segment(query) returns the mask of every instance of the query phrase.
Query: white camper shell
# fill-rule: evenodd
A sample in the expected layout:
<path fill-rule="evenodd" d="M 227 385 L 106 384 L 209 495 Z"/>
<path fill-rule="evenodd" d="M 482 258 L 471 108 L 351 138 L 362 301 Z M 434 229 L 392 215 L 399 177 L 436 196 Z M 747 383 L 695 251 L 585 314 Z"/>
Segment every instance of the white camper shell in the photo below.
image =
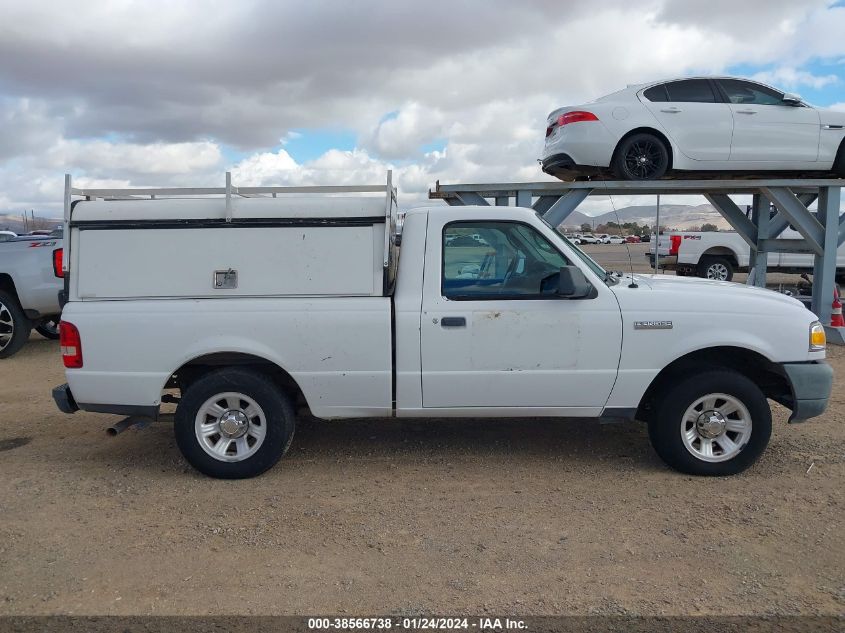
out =
<path fill-rule="evenodd" d="M 396 197 L 389 180 L 385 187 L 369 187 L 370 192 L 346 191 L 341 187 L 253 188 L 270 191 L 260 195 L 243 191 L 214 198 L 157 198 L 153 189 L 149 199 L 139 199 L 135 190 L 132 199 L 110 197 L 108 191 L 85 191 L 89 199 L 75 203 L 67 218 L 71 237 L 69 300 L 73 301 L 182 298 L 257 297 L 385 296 L 390 290 L 394 276 Z"/>

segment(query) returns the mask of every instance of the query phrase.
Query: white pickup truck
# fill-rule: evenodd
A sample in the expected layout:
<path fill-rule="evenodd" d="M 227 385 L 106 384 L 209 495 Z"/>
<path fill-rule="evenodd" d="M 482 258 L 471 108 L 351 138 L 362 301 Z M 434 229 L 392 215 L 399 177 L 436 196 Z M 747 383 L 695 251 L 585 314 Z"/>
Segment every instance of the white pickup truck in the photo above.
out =
<path fill-rule="evenodd" d="M 58 339 L 58 325 L 60 312 L 59 295 L 63 285 L 62 272 L 62 240 L 60 236 L 13 236 L 0 242 L 0 359 L 7 358 L 18 352 L 28 339 L 33 326 L 44 338 Z"/>
<path fill-rule="evenodd" d="M 730 475 L 746 469 L 762 454 L 772 432 L 768 397 L 792 409 L 791 421 L 805 420 L 826 410 L 833 374 L 825 360 L 825 330 L 798 301 L 775 292 L 730 284 L 662 276 L 617 276 L 606 271 L 529 208 L 488 206 L 426 207 L 406 212 L 400 249 L 395 242 L 395 193 L 389 185 L 355 190 L 380 191 L 379 197 L 329 195 L 294 195 L 281 188 L 239 188 L 241 197 L 209 199 L 94 200 L 77 202 L 69 219 L 69 296 L 60 330 L 67 383 L 52 390 L 58 408 L 157 418 L 162 400 L 178 401 L 174 425 L 178 445 L 189 463 L 212 477 L 239 478 L 257 475 L 274 465 L 290 446 L 300 406 L 324 419 L 475 417 L 624 418 L 646 421 L 655 451 L 676 470 L 699 475 Z"/>
<path fill-rule="evenodd" d="M 731 281 L 735 272 L 745 272 L 749 269 L 751 252 L 748 243 L 735 231 L 691 232 L 672 232 L 666 231 L 654 241 L 647 256 L 652 264 L 656 248 L 658 255 L 658 263 L 663 269 L 674 270 L 680 275 L 692 275 L 720 281 Z M 773 272 L 793 273 L 812 272 L 814 261 L 813 255 L 808 253 L 774 252 L 767 255 L 767 270 Z M 845 244 L 837 251 L 837 281 L 845 275 Z M 801 234 L 788 226 L 777 239 L 801 239 Z"/>

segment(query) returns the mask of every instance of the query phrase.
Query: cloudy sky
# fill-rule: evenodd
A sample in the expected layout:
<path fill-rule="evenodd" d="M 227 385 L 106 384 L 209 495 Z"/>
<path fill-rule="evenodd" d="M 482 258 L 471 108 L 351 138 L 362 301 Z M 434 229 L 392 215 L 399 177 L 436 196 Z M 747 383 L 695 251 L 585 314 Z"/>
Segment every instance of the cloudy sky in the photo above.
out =
<path fill-rule="evenodd" d="M 70 171 L 83 186 L 222 186 L 224 172 L 231 169 L 235 185 L 381 183 L 387 168 L 395 169 L 404 207 L 423 201 L 433 182 L 545 180 L 537 164 L 548 112 L 561 105 L 589 100 L 631 83 L 695 73 L 729 73 L 759 78 L 800 94 L 815 104 L 845 109 L 845 5 L 824 0 L 663 0 L 583 2 L 490 0 L 274 1 L 114 0 L 59 2 L 0 0 L 0 213 L 59 213 L 63 173 Z"/>

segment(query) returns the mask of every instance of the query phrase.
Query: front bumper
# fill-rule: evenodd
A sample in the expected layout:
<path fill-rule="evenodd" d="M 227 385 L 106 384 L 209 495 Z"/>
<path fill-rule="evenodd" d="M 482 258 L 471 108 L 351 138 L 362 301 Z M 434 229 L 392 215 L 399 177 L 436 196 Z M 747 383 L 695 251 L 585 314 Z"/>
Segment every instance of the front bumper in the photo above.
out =
<path fill-rule="evenodd" d="M 832 387 L 833 379 L 833 371 L 831 366 L 825 361 L 802 363 L 784 363 L 782 366 L 790 385 L 792 393 L 792 416 L 788 419 L 790 423 L 803 421 L 821 415 L 827 408 Z"/>
<path fill-rule="evenodd" d="M 79 407 L 75 400 L 67 383 L 53 388 L 52 393 L 53 398 L 59 410 L 67 414 L 71 414 L 79 410 Z"/>

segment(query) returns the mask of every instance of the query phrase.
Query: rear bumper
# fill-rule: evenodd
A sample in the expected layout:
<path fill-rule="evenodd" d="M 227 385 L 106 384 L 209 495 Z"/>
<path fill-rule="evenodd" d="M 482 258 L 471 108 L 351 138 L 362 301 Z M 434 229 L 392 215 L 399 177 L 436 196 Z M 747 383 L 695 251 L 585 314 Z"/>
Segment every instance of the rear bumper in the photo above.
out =
<path fill-rule="evenodd" d="M 53 398 L 59 410 L 67 414 L 71 414 L 80 409 L 74 398 L 69 387 L 66 383 L 53 388 L 52 393 Z"/>
<path fill-rule="evenodd" d="M 800 422 L 821 415 L 827 408 L 832 387 L 833 379 L 833 369 L 826 361 L 804 363 L 784 363 L 782 366 L 790 385 L 793 400 L 792 405 L 793 412 L 788 422 Z"/>
<path fill-rule="evenodd" d="M 69 385 L 66 383 L 53 388 L 52 395 L 58 409 L 64 413 L 72 414 L 81 409 L 86 411 L 98 413 L 106 413 L 130 416 L 139 416 L 157 419 L 160 408 L 156 405 L 147 406 L 104 404 L 93 404 L 77 403 Z"/>

